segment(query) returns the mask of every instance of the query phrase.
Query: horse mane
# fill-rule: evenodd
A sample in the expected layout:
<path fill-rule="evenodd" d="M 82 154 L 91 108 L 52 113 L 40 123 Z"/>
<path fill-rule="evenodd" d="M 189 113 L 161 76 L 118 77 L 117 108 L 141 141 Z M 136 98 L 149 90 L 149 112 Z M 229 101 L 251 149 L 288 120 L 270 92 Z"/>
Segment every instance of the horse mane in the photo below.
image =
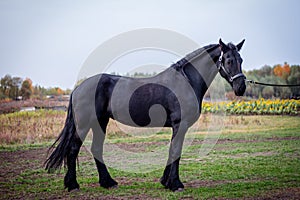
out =
<path fill-rule="evenodd" d="M 175 63 L 172 64 L 171 67 L 177 70 L 177 71 L 181 69 L 192 60 L 196 58 L 197 56 L 201 54 L 205 51 L 208 53 L 209 53 L 219 46 L 218 44 L 212 44 L 205 46 L 198 49 L 186 55 L 186 56 Z"/>

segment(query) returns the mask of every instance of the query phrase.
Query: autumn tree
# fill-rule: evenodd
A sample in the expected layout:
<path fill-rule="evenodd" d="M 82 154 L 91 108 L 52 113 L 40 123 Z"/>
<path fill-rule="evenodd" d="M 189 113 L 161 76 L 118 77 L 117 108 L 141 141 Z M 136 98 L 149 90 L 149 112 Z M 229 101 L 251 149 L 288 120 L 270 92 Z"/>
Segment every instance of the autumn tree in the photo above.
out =
<path fill-rule="evenodd" d="M 0 92 L 2 100 L 4 98 L 17 99 L 18 95 L 19 97 L 19 92 L 22 81 L 22 78 L 18 77 L 13 77 L 9 75 L 5 75 L 2 79 L 1 77 L 0 86 Z"/>
<path fill-rule="evenodd" d="M 274 70 L 273 68 L 274 74 L 275 76 L 280 77 L 282 76 L 282 69 L 281 65 L 277 64 L 279 65 L 274 66 Z"/>
<path fill-rule="evenodd" d="M 64 93 L 64 92 L 61 88 L 57 87 L 55 88 L 56 90 L 57 95 L 63 95 Z"/>
<path fill-rule="evenodd" d="M 276 65 L 274 68 L 274 74 L 278 77 L 283 78 L 281 79 L 287 80 L 288 76 L 290 75 L 290 71 L 291 71 L 290 67 L 285 61 L 284 65 L 280 66 L 282 65 Z"/>
<path fill-rule="evenodd" d="M 289 65 L 288 63 L 287 65 L 286 61 L 282 67 L 283 68 L 282 72 L 283 70 L 282 78 L 285 80 L 287 80 L 290 74 L 291 69 Z"/>
<path fill-rule="evenodd" d="M 30 99 L 30 97 L 33 91 L 32 82 L 29 78 L 25 78 L 27 79 L 23 81 L 21 89 L 22 98 L 25 100 Z"/>

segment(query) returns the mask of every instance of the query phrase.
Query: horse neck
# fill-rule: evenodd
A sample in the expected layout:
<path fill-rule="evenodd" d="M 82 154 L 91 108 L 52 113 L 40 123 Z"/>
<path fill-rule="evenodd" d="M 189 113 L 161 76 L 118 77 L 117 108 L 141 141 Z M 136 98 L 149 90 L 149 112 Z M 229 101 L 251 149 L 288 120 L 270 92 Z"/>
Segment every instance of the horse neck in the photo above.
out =
<path fill-rule="evenodd" d="M 220 48 L 219 50 L 218 45 L 210 45 L 210 47 L 207 47 L 201 48 L 193 52 L 185 57 L 185 60 L 186 58 L 188 62 L 189 63 L 184 66 L 183 65 L 182 71 L 189 81 L 196 94 L 199 99 L 201 102 L 204 96 L 204 95 L 218 72 L 216 64 L 221 53 Z"/>

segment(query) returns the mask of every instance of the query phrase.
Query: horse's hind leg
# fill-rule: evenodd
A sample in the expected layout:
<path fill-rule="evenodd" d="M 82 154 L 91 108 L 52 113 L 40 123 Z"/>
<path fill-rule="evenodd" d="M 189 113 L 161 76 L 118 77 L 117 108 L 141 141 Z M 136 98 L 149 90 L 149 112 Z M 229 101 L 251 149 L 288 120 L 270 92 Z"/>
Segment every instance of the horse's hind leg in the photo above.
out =
<path fill-rule="evenodd" d="M 105 136 L 106 129 L 109 118 L 99 119 L 99 124 L 95 124 L 92 129 L 93 131 L 93 139 L 91 151 L 92 151 L 99 175 L 99 183 L 101 187 L 108 188 L 116 187 L 119 184 L 113 179 L 112 179 L 104 162 L 103 157 L 103 147 Z"/>
<path fill-rule="evenodd" d="M 76 179 L 76 161 L 80 148 L 82 144 L 82 140 L 76 135 L 72 142 L 71 147 L 67 156 L 67 169 L 68 169 L 64 179 L 64 183 L 66 189 L 67 187 L 69 192 L 73 190 L 79 189 L 79 185 Z"/>
<path fill-rule="evenodd" d="M 76 131 L 73 138 L 71 142 L 71 147 L 67 155 L 67 172 L 65 176 L 64 181 L 65 188 L 68 188 L 68 191 L 79 189 L 79 185 L 76 179 L 76 162 L 80 149 L 87 134 L 90 128 L 84 123 L 79 123 L 78 125 L 77 123 Z"/>

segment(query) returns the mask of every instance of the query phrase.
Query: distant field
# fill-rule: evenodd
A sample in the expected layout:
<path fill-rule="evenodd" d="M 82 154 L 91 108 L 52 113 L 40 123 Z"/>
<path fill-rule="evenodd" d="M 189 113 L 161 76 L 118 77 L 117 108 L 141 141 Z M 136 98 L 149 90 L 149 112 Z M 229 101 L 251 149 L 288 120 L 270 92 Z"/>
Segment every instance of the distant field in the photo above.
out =
<path fill-rule="evenodd" d="M 63 127 L 66 116 L 66 112 L 62 111 L 42 110 L 32 112 L 18 112 L 6 114 L 0 114 L 0 121 L 1 124 L 0 129 L 0 144 L 27 144 L 38 143 L 51 140 L 55 138 L 60 132 Z"/>
<path fill-rule="evenodd" d="M 0 145 L 13 144 L 30 144 L 46 142 L 57 137 L 64 126 L 66 116 L 66 112 L 62 111 L 44 110 L 40 110 L 33 112 L 18 112 L 6 114 L 0 114 Z M 272 116 L 250 115 L 242 116 L 229 115 L 225 117 L 225 115 L 214 115 L 211 113 L 205 113 L 207 114 L 202 114 L 198 122 L 194 125 L 193 132 L 196 132 L 206 134 L 208 129 L 212 125 L 211 120 L 218 120 L 218 123 L 223 123 L 223 133 L 240 131 L 245 132 L 254 132 L 266 128 L 267 130 L 273 127 L 295 126 L 297 124 L 299 117 L 295 116 L 290 117 L 278 115 Z M 127 135 L 123 133 L 113 120 L 109 122 L 107 138 L 113 138 L 126 137 Z M 292 123 L 287 123 L 284 118 L 293 119 Z M 163 129 L 163 131 L 169 131 L 169 129 Z M 274 119 L 276 120 L 276 124 L 274 124 Z M 218 117 L 211 117 L 213 116 L 220 116 Z"/>
<path fill-rule="evenodd" d="M 21 108 L 27 107 L 31 107 L 44 108 L 56 106 L 63 106 L 67 107 L 69 102 L 67 99 L 59 99 L 61 100 L 55 99 L 40 100 L 36 99 L 29 99 L 31 100 L 21 101 L 4 100 L 0 100 L 0 114 L 10 113 L 17 112 L 21 110 Z"/>
<path fill-rule="evenodd" d="M 58 134 L 64 123 L 65 112 L 49 111 L 40 111 L 31 113 L 0 115 L 1 126 L 0 131 L 1 140 L 0 155 L 0 199 L 68 198 L 87 199 L 205 199 L 213 198 L 218 199 L 238 199 L 242 198 L 255 199 L 300 199 L 300 116 L 283 116 L 279 115 L 271 116 L 237 116 L 233 115 L 220 117 L 225 120 L 222 132 L 216 144 L 207 156 L 200 156 L 199 151 L 207 134 L 212 136 L 217 133 L 213 131 L 206 132 L 211 124 L 211 114 L 203 114 L 199 121 L 200 125 L 189 134 L 187 138 L 194 137 L 193 143 L 183 152 L 180 171 L 182 180 L 186 187 L 185 191 L 180 193 L 173 193 L 163 188 L 158 182 L 164 168 L 145 173 L 132 173 L 110 168 L 111 175 L 119 182 L 119 189 L 106 190 L 98 186 L 98 177 L 93 159 L 86 148 L 82 148 L 79 159 L 78 181 L 82 188 L 79 192 L 70 194 L 63 189 L 64 168 L 61 173 L 47 174 L 43 168 L 43 163 L 46 157 L 47 148 Z M 171 135 L 168 129 L 164 129 L 156 134 L 143 138 L 122 133 L 114 122 L 110 122 L 107 143 L 113 143 L 129 151 L 140 152 L 150 152 L 163 145 L 167 145 Z M 15 139 L 8 139 L 3 142 L 10 134 Z M 85 146 L 89 145 L 89 140 Z"/>

